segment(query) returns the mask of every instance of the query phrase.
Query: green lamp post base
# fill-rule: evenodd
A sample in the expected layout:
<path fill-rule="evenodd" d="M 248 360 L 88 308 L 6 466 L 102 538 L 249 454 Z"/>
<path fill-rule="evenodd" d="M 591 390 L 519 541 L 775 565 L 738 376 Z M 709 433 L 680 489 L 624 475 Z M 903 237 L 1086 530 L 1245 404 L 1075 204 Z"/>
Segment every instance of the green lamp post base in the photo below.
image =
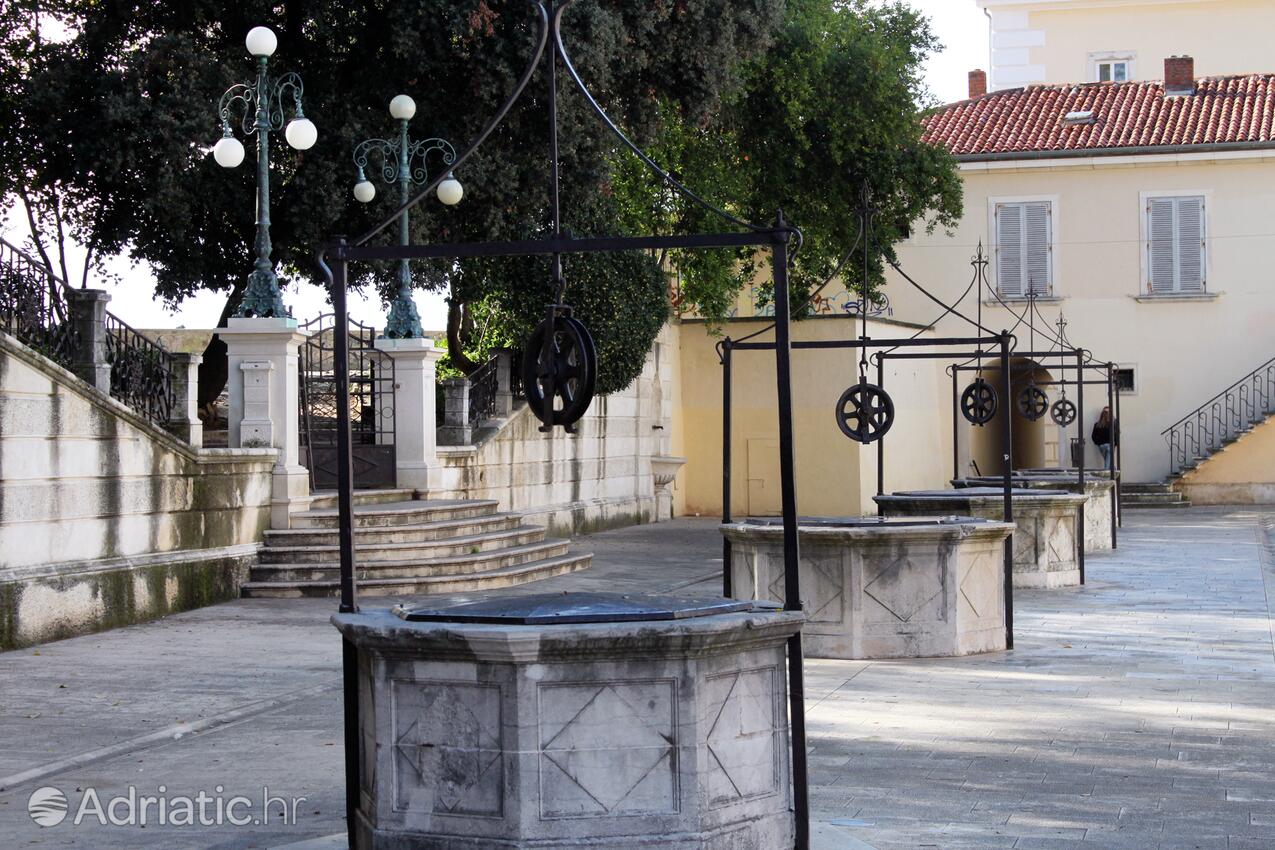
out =
<path fill-rule="evenodd" d="M 236 314 L 237 318 L 287 318 L 288 314 L 282 300 L 276 275 L 270 270 L 257 269 L 249 275 L 247 288 Z"/>
<path fill-rule="evenodd" d="M 393 300 L 383 336 L 390 339 L 408 339 L 421 338 L 425 336 L 420 320 L 419 313 L 409 292 L 400 291 L 397 297 Z"/>

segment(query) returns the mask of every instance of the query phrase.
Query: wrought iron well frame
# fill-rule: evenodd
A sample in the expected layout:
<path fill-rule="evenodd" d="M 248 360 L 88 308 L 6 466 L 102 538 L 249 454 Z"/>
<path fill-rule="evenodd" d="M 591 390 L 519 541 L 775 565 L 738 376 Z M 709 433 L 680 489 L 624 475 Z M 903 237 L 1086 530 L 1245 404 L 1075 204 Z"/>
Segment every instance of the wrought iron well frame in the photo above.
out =
<path fill-rule="evenodd" d="M 574 67 L 563 43 L 561 17 L 578 0 L 528 0 L 538 22 L 534 51 L 513 90 L 475 140 L 454 160 L 452 171 L 458 171 L 502 121 L 526 89 L 547 51 L 548 89 L 551 235 L 544 239 L 445 244 L 371 245 L 370 241 L 434 191 L 447 174 L 439 174 L 382 223 L 352 241 L 337 236 L 318 252 L 318 263 L 329 283 L 336 318 L 335 359 L 345 365 L 348 350 L 347 303 L 348 267 L 351 262 L 486 257 L 549 256 L 553 262 L 553 277 L 561 289 L 563 255 L 657 249 L 701 249 L 750 247 L 771 251 L 776 305 L 776 361 L 787 610 L 801 610 L 791 390 L 788 283 L 791 242 L 800 247 L 801 233 L 778 212 L 773 226 L 756 226 L 713 206 L 669 174 L 620 130 L 596 101 Z M 711 234 L 576 238 L 562 231 L 560 217 L 556 71 L 560 61 L 596 115 L 618 140 L 677 192 L 745 231 Z M 338 538 L 340 557 L 340 613 L 358 612 L 353 537 L 353 501 L 348 374 L 344 368 L 337 371 L 338 431 Z M 803 651 L 800 631 L 788 641 L 790 739 L 797 850 L 808 850 L 810 836 L 804 701 Z M 353 847 L 359 798 L 359 716 L 356 647 L 347 639 L 343 639 L 343 671 L 347 826 Z M 551 406 L 553 394 L 551 384 L 544 393 Z M 548 307 L 548 319 L 554 319 L 558 307 Z"/>

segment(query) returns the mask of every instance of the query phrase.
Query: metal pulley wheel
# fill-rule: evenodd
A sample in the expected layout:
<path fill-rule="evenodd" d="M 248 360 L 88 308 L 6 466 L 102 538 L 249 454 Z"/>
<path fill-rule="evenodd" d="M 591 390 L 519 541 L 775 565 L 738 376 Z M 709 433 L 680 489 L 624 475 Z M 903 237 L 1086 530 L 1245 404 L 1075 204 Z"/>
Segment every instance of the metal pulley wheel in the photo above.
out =
<path fill-rule="evenodd" d="M 865 444 L 881 439 L 893 424 L 895 409 L 891 397 L 879 386 L 862 381 L 849 387 L 842 395 L 837 403 L 835 413 L 838 426 L 850 439 Z"/>
<path fill-rule="evenodd" d="M 961 413 L 971 423 L 975 425 L 985 425 L 993 419 L 998 409 L 998 396 L 993 386 L 987 381 L 980 377 L 970 384 L 963 393 L 961 399 Z"/>
<path fill-rule="evenodd" d="M 1049 400 L 1045 393 L 1033 384 L 1026 387 L 1020 392 L 1017 398 L 1017 408 L 1024 417 L 1030 421 L 1036 421 L 1043 417 L 1049 408 Z"/>
<path fill-rule="evenodd" d="M 584 324 L 571 316 L 559 316 L 551 321 L 547 319 L 541 322 L 527 339 L 522 365 L 524 396 L 534 415 L 547 427 L 561 426 L 569 432 L 573 431 L 573 425 L 583 417 L 593 399 L 597 376 L 597 353 L 593 339 Z M 552 413 L 547 418 L 545 397 L 552 387 Z"/>
<path fill-rule="evenodd" d="M 1066 398 L 1063 398 L 1053 404 L 1050 411 L 1052 420 L 1058 425 L 1065 427 L 1075 421 L 1077 414 L 1077 409 L 1075 404 Z"/>

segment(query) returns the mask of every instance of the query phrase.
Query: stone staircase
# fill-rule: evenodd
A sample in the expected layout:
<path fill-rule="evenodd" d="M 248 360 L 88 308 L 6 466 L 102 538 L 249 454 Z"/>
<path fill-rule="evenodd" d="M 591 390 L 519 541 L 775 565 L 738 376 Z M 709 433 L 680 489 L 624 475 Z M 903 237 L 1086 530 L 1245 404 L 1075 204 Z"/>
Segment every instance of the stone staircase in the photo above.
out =
<path fill-rule="evenodd" d="M 1151 483 L 1121 483 L 1120 508 L 1147 508 L 1182 509 L 1190 507 L 1190 502 L 1186 500 L 1182 493 L 1175 491 L 1171 483 L 1165 482 L 1155 482 Z"/>
<path fill-rule="evenodd" d="M 586 568 L 591 564 L 591 555 L 571 552 L 569 541 L 547 538 L 545 528 L 525 524 L 519 514 L 497 512 L 498 502 L 421 500 L 413 490 L 375 490 L 355 493 L 355 556 L 359 595 L 410 595 L 481 591 L 524 583 Z M 339 589 L 338 512 L 335 493 L 316 496 L 309 510 L 292 515 L 290 529 L 267 531 L 258 561 L 242 589 L 243 597 L 333 597 Z"/>

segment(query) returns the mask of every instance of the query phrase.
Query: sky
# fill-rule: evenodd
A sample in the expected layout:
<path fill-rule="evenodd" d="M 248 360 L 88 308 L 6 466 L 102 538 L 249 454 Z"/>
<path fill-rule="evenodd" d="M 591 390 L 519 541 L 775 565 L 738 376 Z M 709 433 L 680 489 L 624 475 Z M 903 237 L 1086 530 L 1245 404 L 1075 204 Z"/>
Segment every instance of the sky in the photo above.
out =
<path fill-rule="evenodd" d="M 933 29 L 945 47 L 926 64 L 926 83 L 936 98 L 944 103 L 966 98 L 969 70 L 988 67 L 988 22 L 974 0 L 907 0 L 913 6 L 931 18 Z M 154 296 L 153 281 L 149 270 L 122 257 L 109 262 L 108 270 L 121 279 L 118 284 L 89 283 L 107 289 L 113 298 L 107 309 L 135 328 L 206 327 L 213 325 L 224 304 L 224 295 L 206 291 L 186 300 L 173 312 Z M 303 322 L 329 310 L 325 293 L 317 285 L 299 284 L 284 291 L 284 301 Z M 415 298 L 426 331 L 437 331 L 445 328 L 446 306 L 442 294 L 417 292 Z M 384 324 L 385 308 L 375 296 L 370 298 L 351 292 L 350 315 L 358 321 L 380 327 Z M 24 218 L 12 212 L 0 226 L 0 231 L 8 241 L 21 245 L 27 234 Z M 251 270 L 250 245 L 245 245 L 244 274 Z M 80 278 L 74 255 L 70 272 L 73 282 Z M 254 200 L 245 197 L 245 203 L 251 205 Z"/>

